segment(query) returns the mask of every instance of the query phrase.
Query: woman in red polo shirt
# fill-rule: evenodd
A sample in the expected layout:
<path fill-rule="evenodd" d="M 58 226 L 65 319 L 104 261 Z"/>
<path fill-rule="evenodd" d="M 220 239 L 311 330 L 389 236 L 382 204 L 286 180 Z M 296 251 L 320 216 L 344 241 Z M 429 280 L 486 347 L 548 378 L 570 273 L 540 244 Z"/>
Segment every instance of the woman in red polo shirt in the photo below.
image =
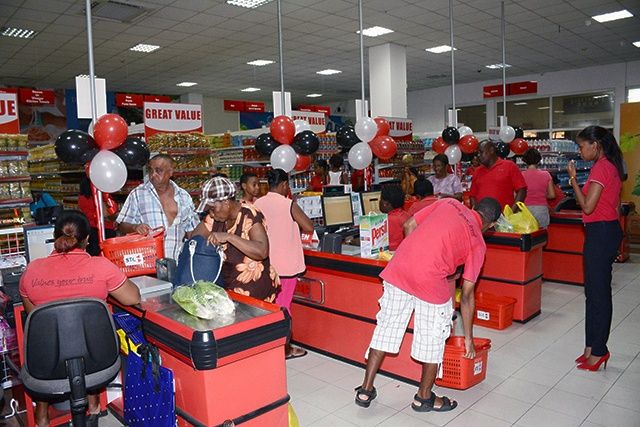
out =
<path fill-rule="evenodd" d="M 411 217 L 403 208 L 405 196 L 400 186 L 396 184 L 390 184 L 382 187 L 381 194 L 381 199 L 379 203 L 381 213 L 388 213 L 389 241 L 389 250 L 395 251 L 404 238 L 404 223 Z"/>
<path fill-rule="evenodd" d="M 86 252 L 90 231 L 89 222 L 84 214 L 78 211 L 65 211 L 56 222 L 54 230 L 54 250 L 48 257 L 34 260 L 28 265 L 21 278 L 19 288 L 25 309 L 27 313 L 39 305 L 59 300 L 88 297 L 105 300 L 109 294 L 124 305 L 134 305 L 140 302 L 140 295 L 137 286 L 127 278 L 121 270 L 104 257 L 93 257 Z M 98 414 L 100 410 L 98 394 L 89 394 L 89 412 L 88 425 L 97 425 Z M 36 402 L 35 418 L 38 427 L 48 426 L 48 402 Z"/>
<path fill-rule="evenodd" d="M 607 344 L 611 326 L 613 308 L 611 284 L 612 278 L 612 266 L 623 236 L 619 221 L 619 212 L 621 185 L 624 174 L 622 163 L 622 153 L 615 138 L 610 131 L 599 126 L 588 126 L 577 135 L 576 141 L 579 146 L 581 157 L 585 160 L 594 162 L 586 184 L 581 189 L 576 181 L 576 169 L 573 161 L 568 165 L 569 181 L 574 191 L 576 199 L 583 212 L 583 221 L 585 225 L 585 239 L 583 248 L 586 304 L 585 333 L 585 348 L 583 354 L 576 359 L 579 369 L 595 371 L 604 363 L 605 367 L 610 355 Z"/>

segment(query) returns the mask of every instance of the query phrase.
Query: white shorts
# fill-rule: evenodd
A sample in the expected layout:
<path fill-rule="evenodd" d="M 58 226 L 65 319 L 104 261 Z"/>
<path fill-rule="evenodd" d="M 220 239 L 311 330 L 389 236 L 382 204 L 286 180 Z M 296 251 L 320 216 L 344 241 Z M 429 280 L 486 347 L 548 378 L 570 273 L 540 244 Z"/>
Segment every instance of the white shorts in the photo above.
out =
<path fill-rule="evenodd" d="M 431 304 L 403 291 L 389 283 L 384 282 L 384 293 L 379 302 L 381 308 L 377 315 L 377 324 L 371 341 L 370 348 L 390 353 L 398 353 L 408 324 L 412 313 L 415 311 L 413 337 L 411 355 L 417 361 L 427 363 L 442 364 L 445 342 L 450 335 L 453 310 L 451 300 L 439 305 Z M 368 351 L 364 358 L 368 358 Z"/>

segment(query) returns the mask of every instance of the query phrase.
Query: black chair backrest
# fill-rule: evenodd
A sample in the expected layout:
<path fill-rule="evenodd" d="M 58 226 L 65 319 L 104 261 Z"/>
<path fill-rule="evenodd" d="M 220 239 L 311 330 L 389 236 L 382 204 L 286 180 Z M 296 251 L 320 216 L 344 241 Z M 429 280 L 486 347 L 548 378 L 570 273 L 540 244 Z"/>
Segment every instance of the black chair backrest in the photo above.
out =
<path fill-rule="evenodd" d="M 25 352 L 26 364 L 31 377 L 42 380 L 66 379 L 67 375 L 65 361 L 74 358 L 83 358 L 87 375 L 107 369 L 115 364 L 119 350 L 112 317 L 105 303 L 97 299 L 76 299 L 59 301 L 39 306 L 29 314 L 25 328 Z"/>

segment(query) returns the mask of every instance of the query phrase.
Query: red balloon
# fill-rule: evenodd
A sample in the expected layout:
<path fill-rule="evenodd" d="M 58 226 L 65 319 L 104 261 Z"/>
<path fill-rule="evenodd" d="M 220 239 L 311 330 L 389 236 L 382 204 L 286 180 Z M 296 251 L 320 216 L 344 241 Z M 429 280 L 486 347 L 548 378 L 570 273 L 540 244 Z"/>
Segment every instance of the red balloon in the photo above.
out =
<path fill-rule="evenodd" d="M 467 135 L 460 138 L 459 142 L 459 146 L 462 152 L 466 154 L 470 154 L 474 153 L 478 150 L 479 146 L 479 140 L 473 135 Z"/>
<path fill-rule="evenodd" d="M 127 124 L 123 118 L 116 114 L 105 114 L 97 119 L 93 129 L 95 141 L 100 148 L 106 150 L 112 150 L 123 144 L 128 135 L 128 128 Z"/>
<path fill-rule="evenodd" d="M 274 118 L 271 123 L 270 128 L 270 132 L 273 138 L 274 139 L 281 144 L 289 145 L 293 142 L 295 135 L 295 126 L 294 122 L 291 118 L 287 116 L 282 115 Z"/>
<path fill-rule="evenodd" d="M 517 138 L 510 142 L 510 149 L 517 155 L 521 155 L 525 153 L 528 149 L 528 143 L 522 138 Z"/>
<path fill-rule="evenodd" d="M 447 144 L 441 136 L 439 136 L 433 141 L 432 146 L 433 151 L 434 151 L 439 154 L 444 154 L 445 151 L 449 144 Z"/>
<path fill-rule="evenodd" d="M 310 166 L 312 162 L 310 156 L 305 155 L 297 154 L 297 158 L 296 163 L 294 167 L 294 170 L 299 171 L 307 171 Z"/>
<path fill-rule="evenodd" d="M 373 119 L 376 123 L 378 128 L 376 135 L 376 137 L 381 136 L 386 136 L 389 134 L 390 130 L 390 126 L 389 122 L 385 119 L 381 117 L 377 117 Z"/>
<path fill-rule="evenodd" d="M 378 136 L 371 141 L 370 146 L 374 154 L 379 158 L 383 160 L 388 160 L 395 156 L 397 152 L 397 145 L 395 141 L 392 137 L 388 136 Z"/>

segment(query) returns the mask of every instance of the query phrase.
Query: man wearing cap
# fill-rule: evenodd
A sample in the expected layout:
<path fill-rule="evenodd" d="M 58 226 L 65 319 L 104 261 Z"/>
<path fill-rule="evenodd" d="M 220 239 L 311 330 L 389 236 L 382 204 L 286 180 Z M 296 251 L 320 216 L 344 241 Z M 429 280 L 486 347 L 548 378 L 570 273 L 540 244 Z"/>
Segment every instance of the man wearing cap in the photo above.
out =
<path fill-rule="evenodd" d="M 128 196 L 116 221 L 119 225 L 118 229 L 125 233 L 137 233 L 146 236 L 152 228 L 165 227 L 164 249 L 165 257 L 177 260 L 182 246 L 183 239 L 197 226 L 198 222 L 192 199 L 188 192 L 181 188 L 171 180 L 174 169 L 174 160 L 166 154 L 158 154 L 149 161 L 148 168 L 149 180 L 135 188 Z"/>

